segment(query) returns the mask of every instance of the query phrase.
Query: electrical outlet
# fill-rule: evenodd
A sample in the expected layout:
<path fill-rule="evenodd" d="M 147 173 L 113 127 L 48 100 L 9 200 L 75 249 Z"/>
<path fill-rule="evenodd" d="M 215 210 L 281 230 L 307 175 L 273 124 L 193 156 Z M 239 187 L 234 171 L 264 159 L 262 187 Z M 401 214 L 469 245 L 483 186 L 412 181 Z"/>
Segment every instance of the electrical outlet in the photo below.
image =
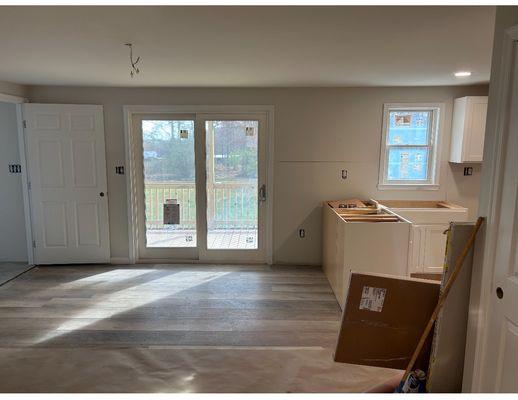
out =
<path fill-rule="evenodd" d="M 341 178 L 344 180 L 348 178 L 348 170 L 346 169 L 342 169 L 341 172 Z"/>
<path fill-rule="evenodd" d="M 299 237 L 301 238 L 305 238 L 305 229 L 299 229 Z"/>
<path fill-rule="evenodd" d="M 473 167 L 465 167 L 464 170 L 464 176 L 471 176 L 473 173 Z"/>
<path fill-rule="evenodd" d="M 115 169 L 115 173 L 118 174 L 123 175 L 125 174 L 124 167 L 125 166 L 116 166 Z"/>
<path fill-rule="evenodd" d="M 8 165 L 9 173 L 21 173 L 21 165 L 19 164 L 10 164 Z"/>

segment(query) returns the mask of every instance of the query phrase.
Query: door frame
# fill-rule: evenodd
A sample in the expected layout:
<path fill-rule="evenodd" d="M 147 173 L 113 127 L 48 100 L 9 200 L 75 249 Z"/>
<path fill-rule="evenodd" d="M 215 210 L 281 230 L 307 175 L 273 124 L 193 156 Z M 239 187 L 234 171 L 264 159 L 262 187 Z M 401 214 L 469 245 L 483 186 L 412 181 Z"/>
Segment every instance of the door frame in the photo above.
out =
<path fill-rule="evenodd" d="M 27 258 L 27 265 L 34 265 L 34 254 L 32 228 L 30 196 L 29 192 L 27 164 L 25 140 L 25 134 L 23 126 L 23 112 L 22 108 L 23 104 L 28 102 L 28 99 L 23 97 L 0 93 L 0 102 L 11 103 L 15 104 L 16 108 L 17 128 L 17 133 L 21 170 L 22 188 L 22 192 L 24 211 L 24 217 L 26 236 Z"/>
<path fill-rule="evenodd" d="M 266 176 L 267 198 L 266 202 L 265 243 L 266 260 L 267 264 L 273 264 L 273 192 L 274 188 L 273 181 L 274 157 L 274 106 L 270 105 L 123 105 L 124 123 L 125 157 L 126 173 L 127 205 L 128 231 L 128 256 L 130 264 L 152 262 L 168 262 L 172 260 L 166 259 L 139 260 L 138 248 L 137 189 L 136 170 L 135 133 L 132 128 L 133 114 L 215 114 L 227 115 L 232 114 L 263 114 L 266 119 L 265 136 L 267 153 L 266 158 Z M 193 263 L 222 262 L 228 262 L 225 260 L 200 261 L 196 260 L 173 260 L 177 262 Z"/>
<path fill-rule="evenodd" d="M 500 67 L 495 74 L 491 76 L 492 84 L 497 89 L 491 90 L 486 127 L 486 136 L 484 152 L 484 167 L 480 197 L 479 215 L 485 216 L 486 220 L 479 239 L 476 243 L 474 256 L 473 275 L 471 289 L 463 381 L 463 392 L 485 392 L 484 381 L 487 377 L 486 362 L 488 348 L 489 316 L 493 293 L 492 287 L 494 283 L 496 247 L 500 215 L 499 208 L 502 196 L 502 187 L 505 165 L 505 150 L 507 121 L 510 114 L 510 104 L 513 43 L 518 41 L 518 24 L 505 30 L 503 34 L 502 53 L 501 59 L 493 61 Z"/>

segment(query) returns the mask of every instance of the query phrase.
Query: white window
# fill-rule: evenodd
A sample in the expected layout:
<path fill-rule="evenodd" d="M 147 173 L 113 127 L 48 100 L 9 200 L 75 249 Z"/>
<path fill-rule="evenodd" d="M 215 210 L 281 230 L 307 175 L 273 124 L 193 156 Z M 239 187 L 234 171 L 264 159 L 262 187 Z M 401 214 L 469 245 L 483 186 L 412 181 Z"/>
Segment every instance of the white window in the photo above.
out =
<path fill-rule="evenodd" d="M 438 172 L 439 158 L 438 143 L 440 134 L 439 123 L 442 108 L 442 104 L 385 104 L 384 108 L 379 180 L 379 189 L 434 189 L 438 188 Z"/>

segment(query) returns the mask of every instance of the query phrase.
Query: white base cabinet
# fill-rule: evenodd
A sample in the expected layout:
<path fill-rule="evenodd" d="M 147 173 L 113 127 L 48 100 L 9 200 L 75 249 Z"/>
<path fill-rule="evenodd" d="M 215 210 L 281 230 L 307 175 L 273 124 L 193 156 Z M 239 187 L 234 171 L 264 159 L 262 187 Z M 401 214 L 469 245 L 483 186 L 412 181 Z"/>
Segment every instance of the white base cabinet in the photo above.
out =
<path fill-rule="evenodd" d="M 351 271 L 361 272 L 382 273 L 398 276 L 408 276 L 412 273 L 443 273 L 447 236 L 445 232 L 449 227 L 450 222 L 463 222 L 467 220 L 468 210 L 463 207 L 444 201 L 371 200 L 380 207 L 377 215 L 365 215 L 354 222 L 343 216 L 351 210 L 334 208 L 330 205 L 337 202 L 325 202 L 323 208 L 323 270 L 342 309 L 345 303 Z M 392 215 L 397 217 L 397 222 L 366 222 L 370 217 L 375 218 L 381 215 Z"/>
<path fill-rule="evenodd" d="M 379 200 L 380 204 L 395 213 L 401 216 L 412 223 L 410 235 L 408 258 L 408 273 L 442 273 L 444 268 L 444 261 L 446 249 L 447 234 L 445 232 L 449 227 L 450 222 L 466 222 L 468 217 L 468 209 L 446 201 L 424 201 L 402 200 Z"/>
<path fill-rule="evenodd" d="M 398 217 L 398 222 L 346 222 L 337 211 L 329 206 L 326 201 L 323 207 L 323 269 L 341 308 L 344 308 L 351 271 L 362 272 L 381 273 L 398 276 L 407 276 L 407 259 L 410 231 L 410 222 Z"/>
<path fill-rule="evenodd" d="M 447 236 L 445 232 L 450 226 L 447 224 L 440 224 L 438 225 L 432 224 L 430 225 L 412 225 L 409 250 L 409 273 L 419 272 L 422 273 L 442 273 L 446 246 L 446 240 Z"/>

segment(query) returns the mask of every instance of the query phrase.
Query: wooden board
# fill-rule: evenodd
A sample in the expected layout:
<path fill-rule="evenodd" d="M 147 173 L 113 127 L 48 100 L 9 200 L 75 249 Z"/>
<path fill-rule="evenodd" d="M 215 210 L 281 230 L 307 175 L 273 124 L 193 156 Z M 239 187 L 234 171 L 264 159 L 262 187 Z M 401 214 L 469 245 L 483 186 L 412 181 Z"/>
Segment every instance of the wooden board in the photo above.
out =
<path fill-rule="evenodd" d="M 435 208 L 462 209 L 463 207 L 446 201 L 436 200 L 429 201 L 431 200 L 376 200 L 377 203 L 388 208 L 405 209 L 410 208 L 408 209 Z"/>
<path fill-rule="evenodd" d="M 377 274 L 358 273 L 352 272 L 335 353 L 335 361 L 348 363 L 400 369 L 405 369 L 438 300 L 440 284 L 432 281 Z M 377 288 L 379 292 L 384 292 L 384 300 L 374 299 L 369 303 L 369 288 Z M 427 361 L 426 350 L 423 354 L 423 359 Z"/>
<path fill-rule="evenodd" d="M 330 207 L 338 213 L 348 212 L 359 213 L 365 213 L 374 212 L 378 209 L 378 205 L 373 201 L 362 200 L 355 198 L 350 199 L 338 200 L 332 200 L 324 202 L 324 204 Z"/>
<path fill-rule="evenodd" d="M 439 315 L 434 332 L 427 389 L 430 392 L 440 393 L 451 392 L 461 392 L 465 351 L 468 315 L 473 255 L 472 249 L 466 258 L 461 271 L 449 294 L 443 309 Z M 474 223 L 452 223 L 447 242 L 445 269 L 442 285 L 448 280 L 453 270 L 455 261 L 461 252 L 473 229 Z"/>
<path fill-rule="evenodd" d="M 351 198 L 353 199 L 335 200 L 326 202 L 333 208 L 364 208 L 368 205 L 361 200 L 356 198 Z"/>
<path fill-rule="evenodd" d="M 375 214 L 379 211 L 375 208 L 371 208 L 343 209 L 333 208 L 334 212 L 341 216 L 354 215 L 364 215 Z"/>
<path fill-rule="evenodd" d="M 353 216 L 347 215 L 349 216 L 341 216 L 344 221 L 349 222 L 399 222 L 400 220 L 397 216 L 387 215 L 382 215 L 360 216 Z"/>
<path fill-rule="evenodd" d="M 425 273 L 415 272 L 417 273 L 412 273 L 411 272 L 410 277 L 415 278 L 431 280 L 441 282 L 442 280 L 443 274 L 441 273 Z"/>

